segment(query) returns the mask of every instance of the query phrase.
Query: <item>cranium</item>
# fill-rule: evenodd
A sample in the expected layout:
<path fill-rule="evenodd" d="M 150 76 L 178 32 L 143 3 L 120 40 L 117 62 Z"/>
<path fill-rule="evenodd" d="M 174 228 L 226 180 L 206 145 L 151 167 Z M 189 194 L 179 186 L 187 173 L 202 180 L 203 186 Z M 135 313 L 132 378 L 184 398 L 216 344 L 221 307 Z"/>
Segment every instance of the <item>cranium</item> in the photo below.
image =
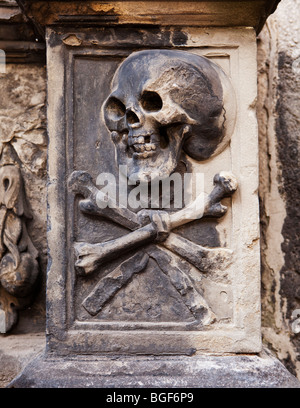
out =
<path fill-rule="evenodd" d="M 235 98 L 233 89 L 225 73 L 215 64 L 206 58 L 188 52 L 171 50 L 147 50 L 133 53 L 120 65 L 113 78 L 111 93 L 104 103 L 102 112 L 116 148 L 118 165 L 127 165 L 128 176 L 134 175 L 141 182 L 168 177 L 176 169 L 182 148 L 192 158 L 199 161 L 205 160 L 217 154 L 226 147 L 233 131 L 235 119 Z"/>

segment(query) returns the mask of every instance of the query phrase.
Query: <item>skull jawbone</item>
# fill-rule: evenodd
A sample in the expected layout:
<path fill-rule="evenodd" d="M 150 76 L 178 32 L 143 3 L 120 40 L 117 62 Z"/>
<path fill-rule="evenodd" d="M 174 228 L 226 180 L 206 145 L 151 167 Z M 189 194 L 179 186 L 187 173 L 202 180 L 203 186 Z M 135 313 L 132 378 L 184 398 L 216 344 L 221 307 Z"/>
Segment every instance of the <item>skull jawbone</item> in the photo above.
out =
<path fill-rule="evenodd" d="M 130 180 L 135 182 L 138 181 L 142 183 L 154 182 L 168 178 L 172 174 L 176 168 L 178 163 L 178 158 L 173 156 L 166 152 L 164 153 L 160 152 L 160 154 L 149 158 L 140 158 L 128 157 L 124 158 L 124 156 L 118 154 L 118 163 L 125 167 L 127 172 L 126 176 Z"/>

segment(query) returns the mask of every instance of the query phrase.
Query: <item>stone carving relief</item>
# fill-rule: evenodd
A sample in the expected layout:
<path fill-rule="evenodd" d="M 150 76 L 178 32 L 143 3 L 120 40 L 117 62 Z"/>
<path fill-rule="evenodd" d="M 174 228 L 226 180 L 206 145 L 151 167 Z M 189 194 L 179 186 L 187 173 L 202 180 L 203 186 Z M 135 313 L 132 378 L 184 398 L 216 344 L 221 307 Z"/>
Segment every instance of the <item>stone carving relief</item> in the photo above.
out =
<path fill-rule="evenodd" d="M 37 258 L 39 253 L 34 246 L 28 234 L 26 226 L 26 220 L 30 219 L 31 215 L 26 202 L 22 176 L 20 170 L 16 164 L 12 164 L 12 160 L 8 154 L 9 147 L 6 147 L 3 153 L 0 174 L 0 260 L 0 332 L 5 333 L 9 331 L 17 321 L 17 310 L 25 307 L 29 305 L 31 301 L 31 296 L 39 271 Z"/>
<path fill-rule="evenodd" d="M 127 165 L 129 174 L 136 173 L 139 180 L 146 181 L 150 178 L 158 177 L 163 178 L 169 176 L 177 167 L 181 148 L 191 157 L 196 160 L 205 160 L 222 151 L 227 144 L 233 129 L 235 105 L 229 82 L 222 70 L 205 58 L 189 53 L 177 51 L 154 51 L 135 53 L 123 63 L 114 77 L 112 86 L 113 90 L 103 107 L 105 120 L 116 147 L 118 164 Z"/>
<path fill-rule="evenodd" d="M 150 198 L 147 206 L 135 210 L 119 206 L 112 197 L 102 197 L 90 174 L 84 171 L 74 171 L 69 178 L 69 185 L 73 192 L 80 196 L 79 207 L 81 213 L 101 219 L 105 219 L 125 228 L 128 232 L 112 240 L 97 243 L 75 242 L 74 247 L 76 260 L 75 265 L 78 276 L 88 278 L 92 276 L 98 279 L 82 298 L 81 305 L 91 317 L 99 317 L 106 306 L 138 276 L 148 271 L 153 278 L 149 295 L 157 298 L 150 321 L 173 319 L 164 309 L 174 310 L 172 316 L 183 315 L 188 327 L 199 328 L 213 324 L 215 316 L 200 289 L 195 283 L 193 268 L 201 275 L 228 267 L 232 260 L 231 248 L 202 245 L 180 233 L 180 227 L 194 225 L 203 219 L 224 217 L 228 207 L 220 203 L 222 199 L 232 196 L 238 187 L 236 177 L 226 168 L 213 177 L 214 186 L 210 194 L 201 194 L 182 209 L 158 207 L 154 210 Z M 111 92 L 102 106 L 102 117 L 114 143 L 117 163 L 127 170 L 127 178 L 133 177 L 138 183 L 143 184 L 165 179 L 176 172 L 186 173 L 182 168 L 182 156 L 186 157 L 198 163 L 207 161 L 220 154 L 228 145 L 235 126 L 236 109 L 234 92 L 229 79 L 219 67 L 208 59 L 188 52 L 169 50 L 151 50 L 133 53 L 121 63 L 112 80 Z M 108 272 L 103 266 L 120 258 L 119 264 Z M 171 286 L 164 301 L 161 293 L 164 285 Z M 135 313 L 133 307 L 132 316 L 133 321 L 140 313 L 141 319 L 147 314 L 142 311 Z M 100 205 L 101 199 L 111 206 Z M 155 278 L 160 273 L 164 278 Z M 113 312 L 107 311 L 106 316 Z"/>
<path fill-rule="evenodd" d="M 45 103 L 45 76 L 43 67 L 23 65 L 8 64 L 5 80 L 1 82 L 0 121 L 0 333 L 7 333 L 17 321 L 18 310 L 24 309 L 31 305 L 34 299 L 34 291 L 41 266 L 41 257 L 46 253 L 45 224 L 44 196 L 46 169 L 47 145 L 44 107 Z M 46 264 L 45 255 L 42 264 Z M 37 251 L 36 246 L 37 240 L 39 246 Z"/>

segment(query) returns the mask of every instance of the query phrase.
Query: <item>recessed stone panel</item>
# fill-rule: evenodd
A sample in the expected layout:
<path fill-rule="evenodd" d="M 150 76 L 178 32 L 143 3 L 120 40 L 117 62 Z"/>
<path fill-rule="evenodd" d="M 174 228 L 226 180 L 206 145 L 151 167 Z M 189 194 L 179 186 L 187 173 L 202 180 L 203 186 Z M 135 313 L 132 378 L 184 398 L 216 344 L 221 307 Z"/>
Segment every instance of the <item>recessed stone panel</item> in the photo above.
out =
<path fill-rule="evenodd" d="M 81 29 L 75 34 L 65 29 L 48 29 L 49 157 L 49 243 L 51 259 L 48 280 L 49 321 L 48 347 L 60 354 L 93 352 L 97 353 L 192 354 L 202 352 L 259 352 L 260 346 L 259 247 L 257 184 L 257 134 L 255 113 L 256 77 L 254 31 L 249 29 L 219 29 L 181 28 L 180 34 L 184 41 L 173 44 L 179 29 L 139 29 L 134 36 L 132 31 L 117 27 L 106 29 Z M 105 174 L 108 181 L 116 180 L 116 190 L 110 190 L 109 206 L 102 209 Z M 158 181 L 159 204 L 154 206 L 153 195 L 142 201 L 143 188 L 152 189 L 151 181 Z M 160 199 L 168 196 L 167 184 L 162 182 L 171 178 L 170 207 Z M 182 182 L 182 195 L 190 193 L 181 204 L 178 198 L 177 180 Z M 119 194 L 126 184 L 127 195 Z M 131 177 L 135 177 L 135 183 L 126 183 Z M 124 196 L 129 200 L 124 207 Z"/>

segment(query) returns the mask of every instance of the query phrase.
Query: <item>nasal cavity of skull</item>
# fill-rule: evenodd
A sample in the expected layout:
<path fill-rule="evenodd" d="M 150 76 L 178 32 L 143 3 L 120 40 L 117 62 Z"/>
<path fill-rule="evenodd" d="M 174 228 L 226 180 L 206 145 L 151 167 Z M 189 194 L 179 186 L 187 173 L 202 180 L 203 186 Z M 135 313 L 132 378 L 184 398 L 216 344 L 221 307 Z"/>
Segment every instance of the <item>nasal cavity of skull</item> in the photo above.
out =
<path fill-rule="evenodd" d="M 129 108 L 126 112 L 126 115 L 127 123 L 131 125 L 138 124 L 140 123 L 138 122 L 140 122 L 138 117 L 137 114 L 130 109 Z"/>

